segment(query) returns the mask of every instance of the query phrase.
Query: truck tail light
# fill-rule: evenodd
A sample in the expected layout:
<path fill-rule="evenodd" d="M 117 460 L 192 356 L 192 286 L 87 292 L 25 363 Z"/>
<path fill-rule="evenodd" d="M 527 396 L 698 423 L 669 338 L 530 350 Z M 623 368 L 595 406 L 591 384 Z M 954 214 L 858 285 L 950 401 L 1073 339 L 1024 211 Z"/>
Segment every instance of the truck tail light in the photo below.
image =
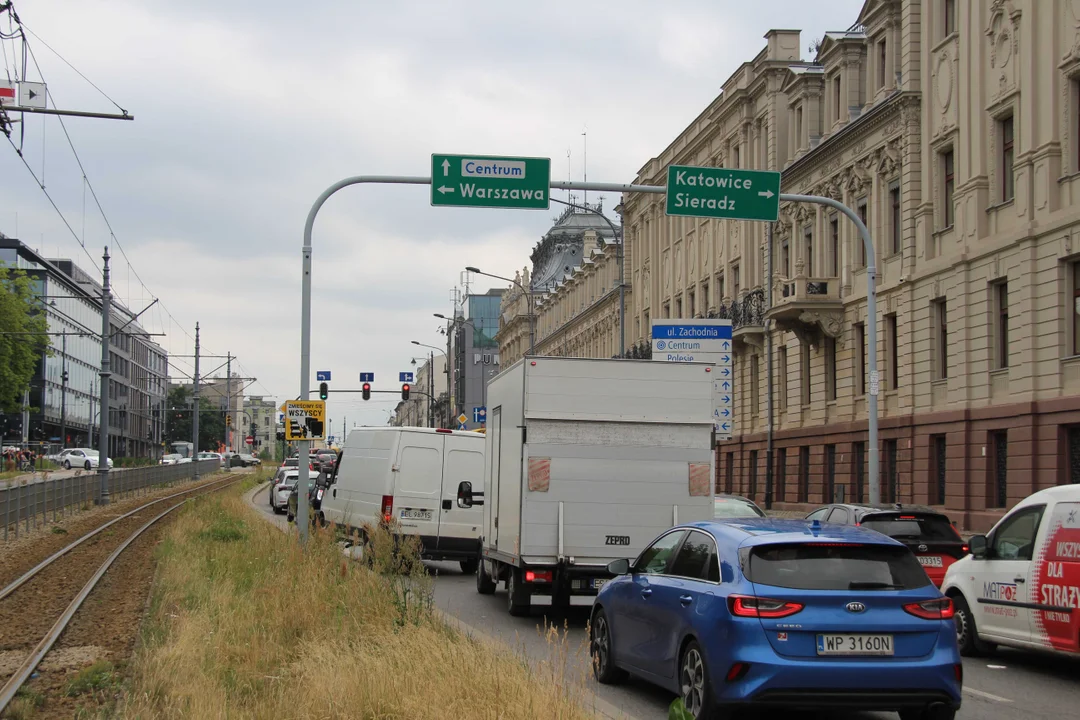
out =
<path fill-rule="evenodd" d="M 953 603 L 951 599 L 947 597 L 934 599 L 915 603 L 911 603 L 903 605 L 903 609 L 910 614 L 923 619 L 932 620 L 948 620 L 954 617 L 955 611 Z"/>
<path fill-rule="evenodd" d="M 392 519 L 393 501 L 393 496 L 387 495 L 383 495 L 381 503 L 383 518 L 384 522 L 390 523 Z"/>
<path fill-rule="evenodd" d="M 531 583 L 551 583 L 553 578 L 553 574 L 551 570 L 527 570 L 525 574 L 525 581 Z"/>
<path fill-rule="evenodd" d="M 728 600 L 729 610 L 732 615 L 739 617 L 752 617 L 768 619 L 783 618 L 800 612 L 803 608 L 803 604 L 781 600 L 741 595 L 729 595 Z"/>

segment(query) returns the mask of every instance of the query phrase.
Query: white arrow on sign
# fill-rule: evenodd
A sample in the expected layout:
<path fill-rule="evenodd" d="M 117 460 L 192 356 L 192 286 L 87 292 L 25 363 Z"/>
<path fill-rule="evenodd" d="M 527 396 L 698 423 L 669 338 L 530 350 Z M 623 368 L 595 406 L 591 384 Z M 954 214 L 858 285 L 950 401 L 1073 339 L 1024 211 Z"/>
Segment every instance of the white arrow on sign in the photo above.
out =
<path fill-rule="evenodd" d="M 452 187 L 441 186 L 437 189 L 440 193 L 445 195 L 448 192 L 454 192 L 454 188 Z"/>
<path fill-rule="evenodd" d="M 450 164 L 448 160 L 446 159 L 445 158 L 442 164 L 442 167 L 444 171 L 444 177 L 448 175 Z"/>
<path fill-rule="evenodd" d="M 768 198 L 770 198 L 774 196 L 774 192 L 773 194 L 771 190 L 768 190 L 764 191 L 759 191 L 756 195 L 761 196 Z"/>

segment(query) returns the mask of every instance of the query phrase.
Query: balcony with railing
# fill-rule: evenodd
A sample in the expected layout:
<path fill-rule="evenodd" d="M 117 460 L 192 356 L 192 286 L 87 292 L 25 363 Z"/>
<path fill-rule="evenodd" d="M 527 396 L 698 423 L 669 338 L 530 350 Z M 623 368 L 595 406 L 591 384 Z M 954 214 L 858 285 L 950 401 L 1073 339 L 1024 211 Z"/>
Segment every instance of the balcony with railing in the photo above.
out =
<path fill-rule="evenodd" d="M 764 315 L 774 321 L 779 329 L 792 331 L 804 339 L 809 339 L 815 345 L 822 334 L 838 338 L 843 326 L 843 304 L 840 292 L 841 281 L 837 278 L 820 278 L 797 276 L 793 278 L 775 277 L 773 289 L 774 304 Z"/>
<path fill-rule="evenodd" d="M 726 304 L 722 304 L 714 311 L 708 313 L 709 318 L 728 319 L 732 320 L 733 338 L 737 346 L 740 342 L 754 345 L 759 347 L 763 346 L 765 308 L 765 296 L 763 288 L 747 292 Z"/>

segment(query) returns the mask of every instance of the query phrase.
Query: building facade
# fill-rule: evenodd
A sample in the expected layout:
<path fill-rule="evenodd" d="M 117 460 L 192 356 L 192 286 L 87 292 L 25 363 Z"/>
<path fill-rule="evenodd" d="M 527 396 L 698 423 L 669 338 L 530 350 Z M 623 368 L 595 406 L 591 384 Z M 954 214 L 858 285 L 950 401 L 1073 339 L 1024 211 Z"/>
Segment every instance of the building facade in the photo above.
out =
<path fill-rule="evenodd" d="M 765 498 L 768 400 L 774 401 L 774 498 L 778 507 L 804 507 L 832 499 L 867 500 L 867 392 L 878 385 L 882 500 L 941 505 L 966 528 L 985 529 L 1006 508 L 1043 486 L 1080 481 L 1080 214 L 1070 203 L 1080 187 L 1080 13 L 1070 2 L 867 0 L 851 29 L 825 35 L 812 62 L 799 61 L 800 33 L 777 29 L 767 34 L 767 47 L 725 82 L 722 93 L 669 147 L 643 167 L 634 183 L 663 185 L 668 164 L 781 170 L 783 192 L 828 196 L 854 209 L 871 230 L 877 271 L 877 384 L 868 363 L 867 256 L 850 220 L 820 205 L 783 203 L 769 243 L 768 224 L 666 217 L 661 196 L 626 195 L 627 264 L 634 290 L 634 336 L 646 341 L 651 318 L 739 315 L 736 325 L 737 436 L 719 449 L 717 488 Z M 756 323 L 745 301 L 760 292 L 764 311 Z"/>
<path fill-rule="evenodd" d="M 533 270 L 525 269 L 514 277 L 533 294 L 529 298 L 515 284 L 506 290 L 502 304 L 502 321 L 498 336 L 500 358 L 508 366 L 528 353 L 530 337 L 530 320 L 535 322 L 535 354 L 588 357 L 611 357 L 619 353 L 619 225 L 609 223 L 596 213 L 603 213 L 602 203 L 587 204 L 594 212 L 568 207 L 536 247 L 531 256 Z M 629 287 L 626 302 L 629 308 Z"/>
<path fill-rule="evenodd" d="M 487 381 L 500 370 L 500 353 L 496 336 L 499 330 L 503 289 L 490 289 L 485 294 L 470 295 L 464 300 L 463 316 L 451 325 L 452 341 L 451 345 L 453 384 L 453 417 L 466 416 L 466 428 L 474 431 L 486 424 L 474 418 L 474 409 L 486 406 Z"/>
<path fill-rule="evenodd" d="M 52 354 L 43 355 L 32 379 L 28 397 L 29 412 L 3 418 L 5 441 L 25 441 L 75 447 L 97 447 L 100 420 L 101 314 L 101 284 L 68 259 L 47 259 L 17 240 L 0 236 L 0 262 L 24 270 L 31 276 L 48 321 Z M 159 457 L 164 425 L 164 408 L 167 379 L 167 354 L 134 319 L 134 313 L 113 299 L 110 344 L 110 401 L 106 416 L 109 425 L 111 457 Z"/>
<path fill-rule="evenodd" d="M 390 425 L 406 427 L 450 427 L 452 410 L 447 389 L 446 355 L 437 354 L 420 365 L 415 375 L 409 400 L 398 404 L 390 421 Z M 430 422 L 433 417 L 434 425 Z"/>
<path fill-rule="evenodd" d="M 265 398 L 261 396 L 251 396 L 244 399 L 245 445 L 253 454 L 258 454 L 265 450 L 273 457 L 275 453 L 278 405 L 274 400 Z M 246 437 L 253 437 L 253 446 L 247 446 Z"/>

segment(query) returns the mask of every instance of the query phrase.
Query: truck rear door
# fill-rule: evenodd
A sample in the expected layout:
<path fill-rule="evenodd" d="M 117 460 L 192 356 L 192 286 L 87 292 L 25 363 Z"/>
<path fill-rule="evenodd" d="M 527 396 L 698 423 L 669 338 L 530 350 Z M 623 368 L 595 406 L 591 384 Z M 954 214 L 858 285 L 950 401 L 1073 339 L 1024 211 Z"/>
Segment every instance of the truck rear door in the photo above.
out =
<path fill-rule="evenodd" d="M 443 437 L 437 434 L 419 433 L 402 433 L 396 466 L 393 503 L 394 513 L 405 534 L 418 535 L 426 548 L 437 548 L 439 532 L 443 463 Z"/>

